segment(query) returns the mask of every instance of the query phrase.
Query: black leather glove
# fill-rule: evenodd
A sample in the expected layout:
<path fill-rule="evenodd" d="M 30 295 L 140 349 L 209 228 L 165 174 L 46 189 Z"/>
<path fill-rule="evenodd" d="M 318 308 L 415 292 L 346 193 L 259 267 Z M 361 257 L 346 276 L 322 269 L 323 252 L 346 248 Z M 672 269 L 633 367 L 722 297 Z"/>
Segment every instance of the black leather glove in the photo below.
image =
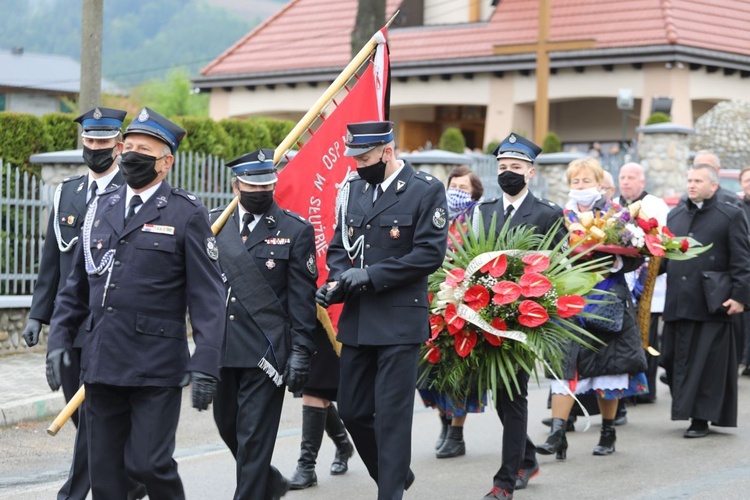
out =
<path fill-rule="evenodd" d="M 56 391 L 62 386 L 61 373 L 63 365 L 67 367 L 71 365 L 70 352 L 64 348 L 52 349 L 47 353 L 46 364 L 46 376 L 48 384 L 52 391 Z"/>
<path fill-rule="evenodd" d="M 207 410 L 213 399 L 216 393 L 217 383 L 217 379 L 210 375 L 205 374 L 201 372 L 191 372 L 192 396 L 192 406 L 200 411 Z"/>
<path fill-rule="evenodd" d="M 293 346 L 284 373 L 284 379 L 289 391 L 293 393 L 299 392 L 307 382 L 310 376 L 311 354 L 307 349 L 298 345 Z"/>
<path fill-rule="evenodd" d="M 371 283 L 369 275 L 366 269 L 360 268 L 353 268 L 345 271 L 341 274 L 338 285 L 343 288 L 344 293 L 358 292 L 362 291 L 368 287 Z"/>
<path fill-rule="evenodd" d="M 344 292 L 340 285 L 331 286 L 331 284 L 324 284 L 316 291 L 315 299 L 317 303 L 326 308 L 332 304 L 341 303 L 344 299 Z"/>
<path fill-rule="evenodd" d="M 38 342 L 40 333 L 42 326 L 41 322 L 35 319 L 29 318 L 22 334 L 22 335 L 28 347 L 34 347 Z"/>

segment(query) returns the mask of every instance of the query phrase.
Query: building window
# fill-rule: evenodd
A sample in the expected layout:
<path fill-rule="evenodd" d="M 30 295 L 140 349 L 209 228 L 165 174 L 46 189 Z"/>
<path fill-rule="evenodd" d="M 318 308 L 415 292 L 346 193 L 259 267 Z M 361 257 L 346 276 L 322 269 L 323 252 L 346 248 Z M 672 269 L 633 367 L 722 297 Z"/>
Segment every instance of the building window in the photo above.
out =
<path fill-rule="evenodd" d="M 6 95 L 4 94 L 0 94 L 0 112 L 3 111 L 5 111 L 6 107 Z"/>

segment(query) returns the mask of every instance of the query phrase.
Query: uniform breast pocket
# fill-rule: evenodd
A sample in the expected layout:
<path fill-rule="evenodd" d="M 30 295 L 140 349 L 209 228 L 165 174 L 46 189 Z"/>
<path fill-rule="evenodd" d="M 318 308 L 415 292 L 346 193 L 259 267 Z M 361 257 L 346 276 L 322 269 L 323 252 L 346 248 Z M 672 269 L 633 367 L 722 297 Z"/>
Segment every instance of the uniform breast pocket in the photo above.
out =
<path fill-rule="evenodd" d="M 133 253 L 133 259 L 132 272 L 139 275 L 148 276 L 163 274 L 166 269 L 170 269 L 174 264 L 175 255 L 177 252 L 177 242 L 174 236 L 162 235 L 147 235 L 150 237 L 140 238 L 132 243 L 133 247 L 129 250 Z"/>
<path fill-rule="evenodd" d="M 383 248 L 398 248 L 409 247 L 412 243 L 414 231 L 412 214 L 384 214 L 379 217 L 380 243 Z"/>
<path fill-rule="evenodd" d="M 253 252 L 258 267 L 269 282 L 286 281 L 286 272 L 289 258 L 290 250 L 289 246 L 273 245 L 263 245 L 255 248 Z"/>

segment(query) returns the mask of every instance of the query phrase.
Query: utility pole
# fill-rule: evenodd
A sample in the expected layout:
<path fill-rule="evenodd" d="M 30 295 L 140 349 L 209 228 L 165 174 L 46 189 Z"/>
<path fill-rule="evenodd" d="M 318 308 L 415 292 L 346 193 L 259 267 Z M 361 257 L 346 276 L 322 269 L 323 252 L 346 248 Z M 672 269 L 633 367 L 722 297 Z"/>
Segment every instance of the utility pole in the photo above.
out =
<path fill-rule="evenodd" d="M 102 69 L 102 44 L 103 0 L 82 0 L 81 48 L 79 110 L 82 113 L 100 104 Z M 77 147 L 81 148 L 81 138 L 79 134 Z"/>
<path fill-rule="evenodd" d="M 354 29 L 351 34 L 351 53 L 353 57 L 359 52 L 361 48 L 367 44 L 374 33 L 381 29 L 385 24 L 385 0 L 358 0 L 358 5 L 356 19 Z"/>

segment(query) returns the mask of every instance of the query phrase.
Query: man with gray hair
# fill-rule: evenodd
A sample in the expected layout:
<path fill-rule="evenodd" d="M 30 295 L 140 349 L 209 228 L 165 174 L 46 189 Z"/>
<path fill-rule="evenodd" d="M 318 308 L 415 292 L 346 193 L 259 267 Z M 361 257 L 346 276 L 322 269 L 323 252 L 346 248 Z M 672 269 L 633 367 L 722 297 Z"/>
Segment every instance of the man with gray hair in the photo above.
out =
<path fill-rule="evenodd" d="M 710 250 L 692 259 L 683 261 L 666 260 L 667 282 L 662 350 L 662 362 L 666 370 L 672 393 L 671 419 L 676 420 L 692 419 L 691 426 L 683 433 L 685 438 L 700 438 L 709 435 L 708 422 L 718 426 L 737 427 L 737 355 L 731 317 L 741 314 L 750 300 L 750 237 L 744 212 L 740 208 L 720 201 L 716 195 L 718 188 L 718 174 L 712 165 L 699 164 L 692 167 L 687 173 L 687 199 L 683 199 L 668 215 L 667 224 L 675 234 L 688 234 L 700 242 L 714 244 Z"/>
<path fill-rule="evenodd" d="M 717 173 L 721 171 L 721 165 L 720 158 L 712 152 L 708 150 L 699 150 L 696 154 L 693 160 L 693 166 L 704 164 L 714 167 Z M 719 186 L 717 193 L 718 200 L 730 203 L 741 208 L 741 201 L 738 195 L 730 190 Z"/>

